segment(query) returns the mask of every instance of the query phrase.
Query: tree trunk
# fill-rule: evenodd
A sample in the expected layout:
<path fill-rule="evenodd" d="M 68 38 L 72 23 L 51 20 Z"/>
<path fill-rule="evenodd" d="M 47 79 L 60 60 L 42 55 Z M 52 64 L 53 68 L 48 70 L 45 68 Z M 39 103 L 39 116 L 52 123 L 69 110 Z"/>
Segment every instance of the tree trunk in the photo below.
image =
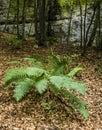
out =
<path fill-rule="evenodd" d="M 71 8 L 70 13 L 70 17 L 68 29 L 68 33 L 67 40 L 67 44 L 69 44 L 71 31 L 72 18 L 73 11 Z"/>
<path fill-rule="evenodd" d="M 19 8 L 20 2 L 21 1 L 17 0 L 17 37 L 20 38 L 19 29 Z"/>
<path fill-rule="evenodd" d="M 90 47 L 91 47 L 95 38 L 97 30 L 98 25 L 99 21 L 98 23 L 99 19 L 99 9 L 100 1 L 96 1 L 95 5 L 96 7 L 96 12 L 95 19 L 92 32 L 91 33 L 90 37 L 87 43 L 87 46 Z"/>
<path fill-rule="evenodd" d="M 4 30 L 3 31 L 5 32 L 7 27 L 9 16 L 11 6 L 11 2 L 13 1 L 10 0 L 9 3 L 8 11 L 7 14 L 7 18 L 5 24 Z"/>
<path fill-rule="evenodd" d="M 45 13 L 46 5 L 46 0 L 40 0 L 40 4 L 39 13 L 40 18 L 39 16 L 39 26 L 40 30 L 39 43 L 40 46 L 46 45 L 46 42 L 45 44 L 46 40 L 46 24 L 45 26 L 46 22 L 46 11 Z"/>
<path fill-rule="evenodd" d="M 25 17 L 26 11 L 25 13 L 26 4 L 27 0 L 24 0 L 23 3 L 22 16 L 22 40 L 24 40 L 25 34 Z"/>
<path fill-rule="evenodd" d="M 86 32 L 86 43 L 88 39 L 88 35 L 92 24 L 95 16 L 96 10 L 96 8 L 98 7 L 94 6 L 92 18 L 91 16 L 91 20 Z"/>
<path fill-rule="evenodd" d="M 51 23 L 52 18 L 53 19 L 52 13 L 51 15 L 52 9 L 52 2 L 54 1 L 48 0 L 48 6 L 47 4 L 48 8 L 48 14 L 47 18 L 48 22 L 47 27 L 47 36 L 52 36 Z"/>
<path fill-rule="evenodd" d="M 101 11 L 100 13 L 101 9 L 101 4 L 99 0 L 98 7 L 98 33 L 97 31 L 98 35 L 97 33 L 96 44 L 98 49 L 102 49 L 102 44 L 101 31 L 101 16 L 100 15 Z"/>
<path fill-rule="evenodd" d="M 80 45 L 81 49 L 83 45 L 83 19 L 82 16 L 83 16 L 82 12 L 83 14 L 82 9 L 81 1 L 79 0 L 80 13 L 80 21 L 81 19 L 80 28 L 81 32 L 80 41 Z"/>
<path fill-rule="evenodd" d="M 86 53 L 86 20 L 87 12 L 87 8 L 88 0 L 86 0 L 85 3 L 85 8 L 84 21 L 84 45 L 82 55 L 85 55 Z"/>
<path fill-rule="evenodd" d="M 39 16 L 38 10 L 39 6 L 38 8 L 39 0 L 34 0 L 34 23 L 35 33 L 35 37 L 38 42 L 38 14 Z"/>

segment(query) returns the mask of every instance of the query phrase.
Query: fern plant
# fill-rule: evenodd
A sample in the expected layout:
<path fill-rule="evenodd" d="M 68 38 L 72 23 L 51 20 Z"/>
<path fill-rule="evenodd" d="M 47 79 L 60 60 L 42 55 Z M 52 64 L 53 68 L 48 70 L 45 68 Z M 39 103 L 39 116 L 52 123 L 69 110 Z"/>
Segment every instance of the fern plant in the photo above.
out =
<path fill-rule="evenodd" d="M 26 67 L 23 66 L 22 68 L 14 68 L 7 71 L 5 75 L 3 80 L 5 83 L 6 88 L 8 88 L 15 84 L 14 95 L 14 99 L 15 97 L 16 101 L 20 101 L 27 93 L 33 87 L 41 94 L 47 91 L 48 87 L 51 92 L 52 92 L 56 95 L 58 95 L 60 93 L 63 97 L 67 97 L 69 102 L 71 103 L 73 108 L 78 110 L 84 117 L 88 117 L 88 115 L 87 104 L 83 100 L 79 98 L 74 94 L 69 91 L 72 90 L 73 90 L 78 92 L 83 95 L 84 95 L 86 90 L 86 86 L 84 83 L 73 80 L 72 78 L 79 70 L 83 70 L 82 69 L 81 67 L 77 67 L 73 69 L 68 73 L 66 69 L 67 67 L 68 62 L 70 58 L 68 57 L 64 57 L 56 55 L 52 53 L 51 52 L 50 61 L 50 65 L 51 67 L 47 69 L 42 65 L 45 64 L 39 61 L 33 57 L 27 58 L 24 60 L 31 61 L 35 66 L 37 63 L 37 68 L 36 66 Z"/>

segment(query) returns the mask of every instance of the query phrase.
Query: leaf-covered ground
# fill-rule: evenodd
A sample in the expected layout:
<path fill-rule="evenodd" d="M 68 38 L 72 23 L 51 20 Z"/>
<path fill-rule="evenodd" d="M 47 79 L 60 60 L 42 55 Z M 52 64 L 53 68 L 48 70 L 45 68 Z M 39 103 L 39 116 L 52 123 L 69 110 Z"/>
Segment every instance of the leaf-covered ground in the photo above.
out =
<path fill-rule="evenodd" d="M 70 113 L 64 109 L 65 105 L 63 104 L 62 106 L 60 99 L 56 97 L 48 92 L 46 94 L 40 95 L 34 92 L 34 90 L 31 90 L 25 98 L 20 102 L 16 102 L 13 97 L 13 93 L 12 88 L 10 90 L 6 90 L 4 89 L 2 79 L 7 69 L 20 65 L 10 64 L 6 64 L 10 61 L 14 61 L 18 60 L 22 62 L 23 62 L 23 59 L 31 55 L 36 55 L 34 54 L 41 56 L 46 61 L 47 56 L 50 54 L 50 48 L 38 47 L 35 45 L 34 40 L 27 41 L 26 40 L 24 45 L 22 45 L 20 49 L 17 49 L 7 41 L 7 35 L 5 39 L 5 35 L 0 34 L 0 130 L 47 130 L 45 129 L 52 130 L 102 130 L 102 51 L 88 50 L 87 55 L 87 57 L 84 57 L 80 56 L 76 58 L 71 66 L 75 66 L 79 64 L 83 67 L 85 68 L 84 71 L 78 73 L 74 78 L 75 78 L 82 81 L 86 83 L 88 87 L 84 98 L 87 102 L 88 103 L 89 117 L 88 119 L 84 119 L 78 112 Z M 52 47 L 54 51 L 56 54 L 65 55 L 76 54 L 80 54 L 81 50 L 76 47 L 71 47 L 64 45 L 53 45 Z"/>

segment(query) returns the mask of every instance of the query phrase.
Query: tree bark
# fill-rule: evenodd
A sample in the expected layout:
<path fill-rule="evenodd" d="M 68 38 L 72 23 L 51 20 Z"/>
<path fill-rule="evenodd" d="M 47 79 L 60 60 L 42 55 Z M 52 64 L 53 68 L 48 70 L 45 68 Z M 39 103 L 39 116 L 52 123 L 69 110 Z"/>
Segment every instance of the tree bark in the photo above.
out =
<path fill-rule="evenodd" d="M 88 39 L 88 35 L 92 24 L 95 16 L 96 10 L 96 8 L 98 7 L 94 6 L 92 18 L 91 16 L 91 20 L 86 32 L 86 43 Z"/>
<path fill-rule="evenodd" d="M 13 1 L 10 0 L 9 3 L 8 11 L 7 14 L 7 18 L 5 24 L 4 30 L 3 31 L 5 32 L 7 27 L 9 16 L 10 11 L 11 7 L 11 2 Z"/>
<path fill-rule="evenodd" d="M 39 5 L 39 37 L 38 42 L 39 46 L 43 46 L 46 45 L 46 11 L 45 13 L 46 5 L 46 0 L 40 0 Z"/>
<path fill-rule="evenodd" d="M 85 3 L 85 8 L 84 21 L 84 43 L 82 55 L 85 55 L 86 53 L 86 22 L 87 10 L 88 0 L 86 0 Z"/>
<path fill-rule="evenodd" d="M 99 6 L 100 6 L 100 1 L 97 1 L 95 2 L 95 6 L 96 6 L 96 15 L 95 15 L 95 21 L 94 21 L 93 29 L 92 31 L 89 39 L 87 43 L 87 45 L 88 47 L 91 47 L 93 43 L 93 42 L 97 33 L 98 24 L 99 24 Z M 100 32 L 99 32 L 100 33 Z M 100 35 L 100 34 L 99 35 Z"/>
<path fill-rule="evenodd" d="M 19 27 L 19 8 L 20 2 L 21 1 L 17 0 L 17 37 L 20 38 Z"/>
<path fill-rule="evenodd" d="M 38 14 L 38 8 L 39 0 L 34 0 L 34 23 L 35 35 L 36 40 L 38 40 L 38 16 L 39 12 Z"/>
<path fill-rule="evenodd" d="M 25 11 L 26 7 L 26 4 L 27 0 L 24 0 L 23 3 L 22 16 L 22 38 L 24 41 L 25 33 L 25 19 L 26 15 L 25 17 L 26 13 Z"/>
<path fill-rule="evenodd" d="M 79 0 L 80 13 L 80 21 L 81 19 L 80 28 L 81 32 L 80 41 L 80 46 L 82 49 L 83 43 L 83 18 L 82 17 L 83 13 L 82 8 L 81 1 Z"/>

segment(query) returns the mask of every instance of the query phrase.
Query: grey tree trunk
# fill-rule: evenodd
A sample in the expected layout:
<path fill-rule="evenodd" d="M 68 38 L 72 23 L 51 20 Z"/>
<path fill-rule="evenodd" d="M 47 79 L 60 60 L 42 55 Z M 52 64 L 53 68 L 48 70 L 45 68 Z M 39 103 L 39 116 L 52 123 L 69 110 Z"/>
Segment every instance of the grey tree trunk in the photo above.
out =
<path fill-rule="evenodd" d="M 27 0 L 24 0 L 23 3 L 22 16 L 22 38 L 24 41 L 25 33 L 25 23 L 26 13 L 25 9 L 26 11 L 26 4 Z"/>
<path fill-rule="evenodd" d="M 7 14 L 7 18 L 5 24 L 5 26 L 3 31 L 5 32 L 7 27 L 9 16 L 10 11 L 11 7 L 11 4 L 12 0 L 10 0 L 9 3 L 8 11 Z"/>
<path fill-rule="evenodd" d="M 80 21 L 81 19 L 80 27 L 81 32 L 80 30 L 81 33 L 80 40 L 80 46 L 82 49 L 83 43 L 83 20 L 82 16 L 83 16 L 82 6 L 80 0 L 79 1 L 80 13 Z"/>
<path fill-rule="evenodd" d="M 86 0 L 85 3 L 85 7 L 84 20 L 84 43 L 82 55 L 85 55 L 86 53 L 86 22 L 87 10 L 88 0 Z"/>
<path fill-rule="evenodd" d="M 20 1 L 19 0 L 15 1 L 17 2 L 17 37 L 20 38 L 19 27 L 19 9 Z"/>

